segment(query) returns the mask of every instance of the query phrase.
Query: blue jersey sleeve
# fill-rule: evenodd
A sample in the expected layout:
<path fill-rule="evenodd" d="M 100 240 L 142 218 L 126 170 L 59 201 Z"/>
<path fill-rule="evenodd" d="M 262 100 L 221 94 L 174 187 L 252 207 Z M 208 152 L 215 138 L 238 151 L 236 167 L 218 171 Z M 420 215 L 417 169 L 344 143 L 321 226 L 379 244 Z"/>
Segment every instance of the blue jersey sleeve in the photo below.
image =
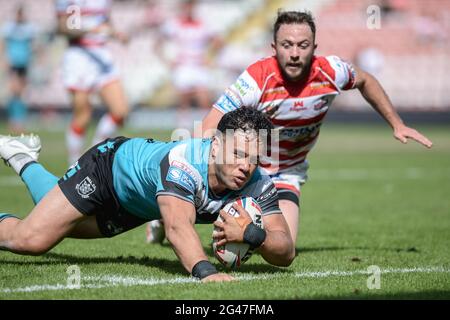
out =
<path fill-rule="evenodd" d="M 156 196 L 163 195 L 171 195 L 186 201 L 190 202 L 195 205 L 194 200 L 197 187 L 196 176 L 188 164 L 181 161 L 175 161 L 169 162 L 169 156 L 165 156 L 161 162 L 160 167 L 160 180 L 157 189 Z"/>

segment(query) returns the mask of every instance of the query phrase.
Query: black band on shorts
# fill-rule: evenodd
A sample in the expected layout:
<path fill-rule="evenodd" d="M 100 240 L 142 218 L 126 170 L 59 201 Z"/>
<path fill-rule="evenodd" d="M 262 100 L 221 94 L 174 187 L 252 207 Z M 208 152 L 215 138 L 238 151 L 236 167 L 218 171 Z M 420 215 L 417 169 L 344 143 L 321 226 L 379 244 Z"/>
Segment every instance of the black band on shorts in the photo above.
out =
<path fill-rule="evenodd" d="M 300 198 L 299 197 L 296 193 L 288 189 L 277 189 L 278 195 L 278 199 L 281 200 L 287 200 L 293 202 L 297 205 L 299 205 Z"/>
<path fill-rule="evenodd" d="M 248 224 L 244 232 L 244 243 L 245 243 L 249 244 L 252 249 L 254 249 L 260 247 L 265 240 L 266 238 L 266 231 L 253 223 L 249 223 L 251 224 Z"/>
<path fill-rule="evenodd" d="M 209 276 L 213 274 L 217 274 L 218 272 L 216 269 L 209 261 L 205 260 L 202 260 L 197 263 L 194 266 L 192 270 L 192 276 L 197 278 L 201 280 L 204 278 Z"/>

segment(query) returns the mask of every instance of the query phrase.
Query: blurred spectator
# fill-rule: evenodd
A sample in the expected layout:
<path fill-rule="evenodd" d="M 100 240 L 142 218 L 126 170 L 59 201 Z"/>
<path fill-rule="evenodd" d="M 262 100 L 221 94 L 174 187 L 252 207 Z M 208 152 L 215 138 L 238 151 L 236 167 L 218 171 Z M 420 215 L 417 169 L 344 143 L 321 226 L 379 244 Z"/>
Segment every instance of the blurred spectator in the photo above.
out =
<path fill-rule="evenodd" d="M 66 134 L 66 142 L 68 150 L 68 161 L 72 164 L 82 155 L 85 146 L 86 130 L 90 122 L 92 114 L 92 106 L 90 102 L 91 93 L 97 91 L 108 108 L 108 113 L 104 114 L 97 125 L 92 144 L 96 144 L 105 139 L 113 136 L 122 125 L 128 114 L 129 109 L 119 76 L 119 71 L 115 64 L 111 53 L 105 45 L 110 39 L 114 38 L 124 43 L 128 40 L 125 35 L 116 31 L 110 21 L 111 2 L 107 0 L 89 1 L 75 0 L 59 0 L 55 3 L 58 17 L 58 29 L 68 40 L 69 45 L 64 55 L 62 72 L 64 85 L 71 95 L 73 107 L 73 118 Z M 72 6 L 77 6 L 81 15 L 81 26 L 75 27 L 71 26 L 69 22 L 73 19 L 71 10 Z"/>
<path fill-rule="evenodd" d="M 148 0 L 146 4 L 144 19 L 144 23 L 145 27 L 150 28 L 159 28 L 167 18 L 167 13 L 160 1 L 154 0 Z"/>
<path fill-rule="evenodd" d="M 407 8 L 407 1 L 409 0 L 380 0 L 379 4 L 382 14 L 390 15 L 395 13 L 404 12 Z"/>
<path fill-rule="evenodd" d="M 444 23 L 440 17 L 439 12 L 429 11 L 424 6 L 415 18 L 414 23 L 414 28 L 418 41 L 423 44 L 442 45 L 447 41 L 447 32 L 446 34 Z"/>
<path fill-rule="evenodd" d="M 196 9 L 197 1 L 193 0 L 187 0 L 182 3 L 179 16 L 164 23 L 161 28 L 160 41 L 157 41 L 157 51 L 163 58 L 171 68 L 172 82 L 177 95 L 179 112 L 177 114 L 179 127 L 192 128 L 194 119 L 191 119 L 191 104 L 195 101 L 202 109 L 207 110 L 209 109 L 211 102 L 209 94 L 209 82 L 212 80 L 209 78 L 208 55 L 208 49 L 212 47 L 217 49 L 220 45 L 220 40 L 201 20 L 196 17 Z M 173 57 L 161 53 L 161 44 L 167 41 L 170 42 L 175 50 Z"/>
<path fill-rule="evenodd" d="M 14 20 L 6 22 L 1 32 L 6 60 L 7 66 L 9 70 L 9 85 L 10 97 L 7 102 L 8 123 L 10 131 L 14 134 L 23 132 L 27 115 L 27 105 L 23 99 L 23 95 L 27 84 L 27 76 L 33 55 L 33 43 L 35 36 L 35 27 L 30 23 L 26 19 L 23 7 L 20 5 L 16 8 Z"/>

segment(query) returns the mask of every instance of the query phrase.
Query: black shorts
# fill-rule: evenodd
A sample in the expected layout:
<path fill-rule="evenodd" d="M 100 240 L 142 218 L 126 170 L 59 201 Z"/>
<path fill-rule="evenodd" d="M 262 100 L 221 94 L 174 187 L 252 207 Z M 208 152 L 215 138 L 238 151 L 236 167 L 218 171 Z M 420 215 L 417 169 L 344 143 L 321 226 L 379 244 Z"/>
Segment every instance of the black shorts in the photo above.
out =
<path fill-rule="evenodd" d="M 89 149 L 74 165 L 70 167 L 66 173 L 58 182 L 59 186 L 66 197 L 73 206 L 83 214 L 88 216 L 95 215 L 99 230 L 106 237 L 111 237 L 141 225 L 147 221 L 128 212 L 121 206 L 113 186 L 112 166 L 115 153 L 122 143 L 129 139 L 122 136 L 105 140 Z"/>
<path fill-rule="evenodd" d="M 25 67 L 21 67 L 11 66 L 10 69 L 10 73 L 13 74 L 14 74 L 21 78 L 26 78 L 28 72 L 28 68 L 24 66 Z"/>
<path fill-rule="evenodd" d="M 287 200 L 292 202 L 296 204 L 297 205 L 299 205 L 300 198 L 299 198 L 298 194 L 291 190 L 286 188 L 278 188 L 277 191 L 279 200 Z"/>

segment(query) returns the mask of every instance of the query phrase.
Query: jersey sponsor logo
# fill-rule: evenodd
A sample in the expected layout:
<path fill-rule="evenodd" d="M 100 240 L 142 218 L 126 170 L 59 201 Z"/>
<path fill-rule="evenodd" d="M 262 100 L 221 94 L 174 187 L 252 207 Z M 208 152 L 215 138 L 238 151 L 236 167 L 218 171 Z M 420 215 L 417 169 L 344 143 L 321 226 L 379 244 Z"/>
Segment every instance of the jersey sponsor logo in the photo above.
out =
<path fill-rule="evenodd" d="M 312 82 L 310 85 L 311 88 L 314 89 L 329 88 L 333 88 L 333 87 L 329 81 L 324 81 L 322 82 Z"/>
<path fill-rule="evenodd" d="M 228 89 L 227 89 L 224 94 L 220 97 L 216 104 L 217 105 L 224 110 L 229 111 L 234 110 L 238 108 L 242 105 L 242 103 L 238 96 L 232 90 Z"/>
<path fill-rule="evenodd" d="M 302 100 L 296 100 L 298 101 L 294 101 L 293 105 L 290 109 L 290 111 L 298 112 L 304 110 L 308 109 L 304 106 L 304 101 Z"/>
<path fill-rule="evenodd" d="M 251 90 L 252 92 L 252 88 L 241 76 L 233 85 L 233 87 L 237 89 L 239 93 L 242 97 L 246 96 Z"/>
<path fill-rule="evenodd" d="M 189 192 L 194 193 L 195 193 L 195 183 L 193 178 L 186 172 L 181 170 L 181 169 L 174 167 L 170 167 L 167 174 L 166 179 L 166 180 L 177 184 L 188 190 Z"/>
<path fill-rule="evenodd" d="M 225 95 L 230 102 L 237 108 L 242 105 L 242 102 L 239 97 L 234 91 L 230 89 L 226 89 L 225 91 Z"/>
<path fill-rule="evenodd" d="M 259 197 L 258 196 L 257 201 L 261 203 L 262 202 L 263 202 L 273 196 L 277 191 L 275 187 L 273 186 L 274 187 L 267 192 L 263 194 Z"/>
<path fill-rule="evenodd" d="M 178 180 L 180 179 L 182 175 L 182 171 L 176 168 L 172 168 L 171 166 L 168 171 L 168 177 L 173 180 Z"/>
<path fill-rule="evenodd" d="M 326 99 L 320 99 L 318 102 L 314 103 L 313 107 L 316 111 L 321 109 L 328 105 L 328 100 Z"/>
<path fill-rule="evenodd" d="M 275 87 L 277 88 L 266 89 L 264 93 L 264 95 L 277 94 L 288 94 L 288 91 L 283 87 Z"/>
<path fill-rule="evenodd" d="M 321 124 L 322 123 L 320 123 L 309 126 L 300 128 L 290 129 L 287 128 L 280 130 L 280 139 L 287 139 L 295 137 L 305 137 L 309 136 L 315 132 L 320 128 Z"/>
<path fill-rule="evenodd" d="M 228 97 L 225 93 L 224 95 L 222 95 L 216 103 L 215 105 L 217 106 L 224 111 L 228 112 L 229 111 L 235 110 L 237 108 Z"/>
<path fill-rule="evenodd" d="M 89 198 L 89 195 L 96 191 L 96 186 L 91 179 L 87 176 L 80 182 L 80 183 L 75 186 L 77 187 L 75 187 L 79 195 L 83 198 Z"/>
<path fill-rule="evenodd" d="M 171 167 L 176 167 L 187 173 L 194 181 L 196 185 L 200 183 L 198 179 L 197 178 L 196 174 L 188 164 L 187 166 L 187 164 L 177 160 L 174 160 L 170 163 Z"/>

